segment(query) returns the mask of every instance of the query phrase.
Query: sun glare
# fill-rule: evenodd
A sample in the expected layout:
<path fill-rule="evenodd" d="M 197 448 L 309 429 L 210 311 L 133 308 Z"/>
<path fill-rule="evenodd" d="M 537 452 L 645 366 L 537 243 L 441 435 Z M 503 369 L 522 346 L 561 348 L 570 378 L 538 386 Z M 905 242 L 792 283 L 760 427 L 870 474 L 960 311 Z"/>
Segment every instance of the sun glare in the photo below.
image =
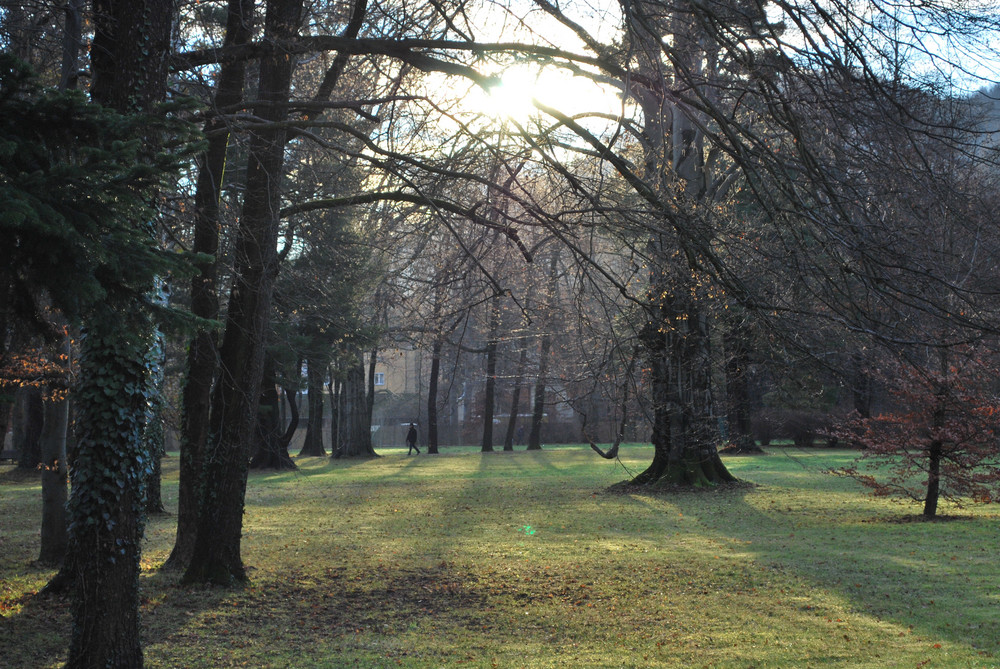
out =
<path fill-rule="evenodd" d="M 616 91 L 581 76 L 572 76 L 562 71 L 547 69 L 540 70 L 526 67 L 512 67 L 502 73 L 499 83 L 473 103 L 479 112 L 492 116 L 505 118 L 520 123 L 525 122 L 541 113 L 534 104 L 535 100 L 569 115 L 592 113 L 615 115 L 621 112 L 621 100 Z"/>

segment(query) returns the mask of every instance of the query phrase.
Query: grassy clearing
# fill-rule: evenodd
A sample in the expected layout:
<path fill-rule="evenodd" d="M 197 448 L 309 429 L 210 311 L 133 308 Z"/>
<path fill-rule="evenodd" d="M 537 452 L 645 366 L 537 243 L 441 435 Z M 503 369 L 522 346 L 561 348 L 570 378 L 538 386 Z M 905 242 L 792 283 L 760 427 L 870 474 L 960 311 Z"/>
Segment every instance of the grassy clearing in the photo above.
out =
<path fill-rule="evenodd" d="M 604 488 L 627 477 L 621 467 L 596 458 L 588 448 L 578 447 L 482 455 L 468 448 L 439 456 L 405 457 L 405 450 L 386 449 L 378 460 L 333 463 L 321 458 L 301 460 L 299 472 L 253 474 L 249 487 L 243 551 L 254 582 L 246 590 L 191 589 L 155 569 L 167 556 L 173 537 L 173 516 L 151 518 L 145 550 L 143 585 L 147 667 L 962 667 L 1000 667 L 1000 508 L 996 505 L 943 511 L 961 518 L 937 523 L 899 522 L 920 510 L 864 496 L 852 481 L 824 475 L 823 469 L 846 463 L 852 455 L 842 451 L 771 450 L 771 456 L 728 458 L 728 467 L 757 487 L 721 492 L 659 495 L 607 495 Z M 70 622 L 65 601 L 30 597 L 52 573 L 32 563 L 37 551 L 39 486 L 3 467 L 0 476 L 0 665 L 11 668 L 58 666 L 67 647 Z M 623 447 L 623 463 L 635 472 L 650 461 L 649 447 Z M 169 508 L 175 502 L 177 458 L 166 464 L 165 496 Z"/>

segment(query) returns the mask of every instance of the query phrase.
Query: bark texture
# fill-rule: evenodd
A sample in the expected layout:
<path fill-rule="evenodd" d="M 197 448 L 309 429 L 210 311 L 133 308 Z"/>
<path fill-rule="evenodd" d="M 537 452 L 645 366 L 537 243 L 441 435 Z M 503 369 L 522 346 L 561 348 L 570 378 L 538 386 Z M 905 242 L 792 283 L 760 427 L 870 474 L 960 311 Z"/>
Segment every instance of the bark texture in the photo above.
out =
<path fill-rule="evenodd" d="M 164 567 L 179 569 L 187 568 L 193 553 L 197 531 L 199 491 L 203 467 L 203 458 L 209 434 L 212 389 L 216 375 L 218 356 L 216 335 L 211 327 L 200 327 L 189 343 L 187 362 L 187 378 L 182 393 L 182 410 L 177 532 L 173 549 Z M 208 146 L 198 160 L 198 178 L 195 199 L 193 251 L 211 258 L 197 264 L 197 272 L 191 283 L 191 310 L 194 316 L 215 321 L 219 315 L 216 256 L 219 248 L 220 202 L 230 136 L 225 121 L 217 115 L 206 122 L 205 131 L 208 137 Z M 221 64 L 216 84 L 214 108 L 225 108 L 242 101 L 247 61 L 236 59 Z M 224 45 L 228 46 L 246 43 L 250 39 L 254 14 L 254 0 L 229 0 Z"/>
<path fill-rule="evenodd" d="M 257 129 L 251 136 L 245 200 L 234 247 L 234 276 L 220 357 L 221 371 L 213 396 L 210 439 L 206 447 L 203 485 L 194 551 L 183 581 L 229 585 L 247 581 L 240 550 L 246 482 L 263 374 L 264 352 L 274 281 L 279 266 L 276 249 L 280 203 L 280 179 L 283 175 L 287 129 L 280 124 L 287 116 L 284 105 L 288 100 L 294 59 L 280 50 L 260 60 L 259 97 L 264 104 L 255 114 L 271 124 Z M 302 0 L 271 0 L 267 5 L 264 40 L 279 43 L 294 38 L 301 20 Z"/>

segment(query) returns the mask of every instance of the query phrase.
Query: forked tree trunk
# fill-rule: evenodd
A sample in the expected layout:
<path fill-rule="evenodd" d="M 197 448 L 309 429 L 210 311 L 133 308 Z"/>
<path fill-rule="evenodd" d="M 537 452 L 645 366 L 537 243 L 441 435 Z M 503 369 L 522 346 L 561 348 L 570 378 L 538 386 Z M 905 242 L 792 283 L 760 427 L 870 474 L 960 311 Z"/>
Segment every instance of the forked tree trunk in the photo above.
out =
<path fill-rule="evenodd" d="M 250 463 L 250 468 L 257 469 L 290 470 L 298 468 L 290 457 L 285 444 L 282 439 L 283 433 L 280 422 L 280 399 L 276 386 L 276 366 L 272 356 L 265 353 L 264 373 L 258 410 L 256 430 L 256 451 Z"/>
<path fill-rule="evenodd" d="M 282 389 L 288 408 L 288 420 L 284 433 L 281 438 L 281 448 L 287 451 L 297 429 L 300 419 L 299 411 L 297 401 L 297 394 L 296 389 L 290 386 L 283 386 Z"/>
<path fill-rule="evenodd" d="M 287 130 L 281 123 L 285 119 L 294 59 L 279 50 L 261 59 L 259 97 L 266 105 L 254 112 L 269 123 L 252 133 L 244 204 L 234 247 L 235 275 L 220 356 L 221 369 L 212 405 L 211 440 L 207 446 L 197 534 L 193 555 L 183 580 L 188 583 L 197 582 L 227 584 L 248 580 L 241 556 L 242 524 L 249 458 L 263 373 L 264 347 L 270 314 L 273 283 L 278 269 L 276 248 L 280 205 L 280 178 L 283 173 Z M 294 38 L 301 19 L 302 0 L 269 1 L 264 38 L 280 43 Z"/>
<path fill-rule="evenodd" d="M 212 390 L 217 370 L 217 344 L 215 332 L 208 328 L 199 328 L 189 343 L 187 358 L 187 378 L 182 390 L 177 525 L 174 547 L 163 568 L 184 569 L 189 564 L 196 539 L 200 482 L 203 472 L 203 458 L 208 439 Z M 192 250 L 209 258 L 195 263 L 197 271 L 191 282 L 191 311 L 194 316 L 214 321 L 219 315 L 216 256 L 219 248 L 219 231 L 222 225 L 219 205 L 229 142 L 227 120 L 213 115 L 206 124 L 207 148 L 197 161 L 198 175 L 194 207 L 194 237 Z M 247 61 L 234 59 L 221 63 L 216 84 L 214 107 L 227 108 L 242 100 Z M 224 47 L 248 42 L 254 23 L 254 0 L 229 0 Z"/>

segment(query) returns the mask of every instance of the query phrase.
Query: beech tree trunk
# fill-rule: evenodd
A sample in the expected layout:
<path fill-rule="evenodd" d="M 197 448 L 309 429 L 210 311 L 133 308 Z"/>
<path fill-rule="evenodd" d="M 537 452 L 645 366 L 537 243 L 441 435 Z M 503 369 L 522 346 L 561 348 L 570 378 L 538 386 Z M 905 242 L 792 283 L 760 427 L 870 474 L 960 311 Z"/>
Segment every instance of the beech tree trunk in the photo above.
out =
<path fill-rule="evenodd" d="M 645 126 L 642 135 L 644 183 L 660 196 L 665 208 L 658 223 L 660 229 L 649 241 L 650 264 L 647 321 L 641 338 L 650 372 L 654 455 L 651 465 L 631 482 L 635 484 L 707 486 L 736 480 L 723 465 L 717 450 L 718 430 L 713 398 L 710 323 L 706 305 L 711 303 L 697 260 L 697 243 L 692 244 L 696 223 L 688 219 L 688 211 L 712 205 L 710 181 L 714 176 L 706 166 L 704 126 L 694 110 L 677 104 L 672 97 L 649 89 L 636 89 L 636 98 L 643 111 Z M 647 77 L 664 79 L 662 39 L 670 37 L 671 56 L 689 79 L 701 77 L 707 84 L 717 78 L 717 45 L 693 16 L 681 6 L 662 11 L 642 4 L 630 18 L 630 32 L 641 72 Z M 666 78 L 665 87 L 674 83 Z"/>
<path fill-rule="evenodd" d="M 634 484 L 705 486 L 737 480 L 728 471 L 719 457 L 716 444 L 718 439 L 711 384 L 711 350 L 707 320 L 698 307 L 697 299 L 686 299 L 698 291 L 680 281 L 680 287 L 672 285 L 667 277 L 659 273 L 653 282 L 654 294 L 662 297 L 644 333 L 643 339 L 650 365 L 654 419 L 652 439 L 654 447 L 654 458 L 650 466 L 633 480 Z"/>
<path fill-rule="evenodd" d="M 212 401 L 211 434 L 204 457 L 205 470 L 194 551 L 183 581 L 225 584 L 245 582 L 247 578 L 241 555 L 243 509 L 250 454 L 263 374 L 264 353 L 274 280 L 279 269 L 276 249 L 280 203 L 280 180 L 283 173 L 287 130 L 280 124 L 286 117 L 294 58 L 278 51 L 261 59 L 259 97 L 264 104 L 254 113 L 271 124 L 258 128 L 251 136 L 245 199 L 234 248 L 234 276 L 220 357 L 221 370 Z M 274 0 L 268 3 L 264 40 L 277 43 L 294 38 L 300 24 L 302 0 Z"/>

